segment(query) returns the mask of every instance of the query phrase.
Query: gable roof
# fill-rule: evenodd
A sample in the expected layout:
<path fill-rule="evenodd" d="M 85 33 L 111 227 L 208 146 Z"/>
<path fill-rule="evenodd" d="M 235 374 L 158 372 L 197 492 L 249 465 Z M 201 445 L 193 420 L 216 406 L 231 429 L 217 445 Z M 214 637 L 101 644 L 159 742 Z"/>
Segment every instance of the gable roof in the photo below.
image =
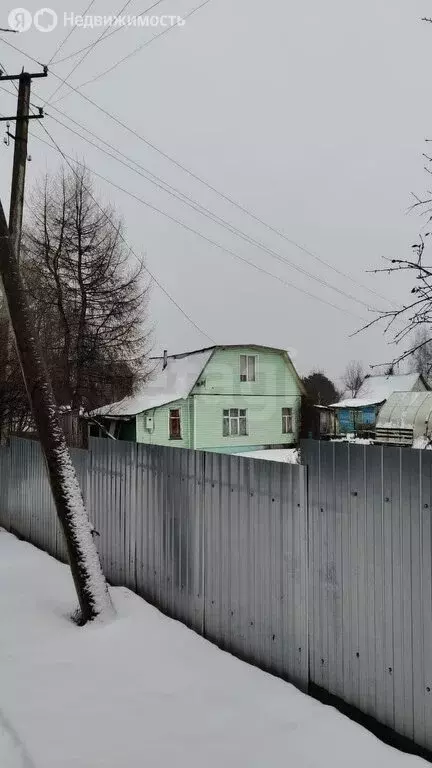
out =
<path fill-rule="evenodd" d="M 419 379 L 426 389 L 427 387 L 422 376 L 417 373 L 408 374 L 368 376 L 364 381 L 356 397 L 343 400 L 331 406 L 335 408 L 356 408 L 379 404 L 385 401 L 395 392 L 411 392 L 418 385 Z"/>
<path fill-rule="evenodd" d="M 163 369 L 164 357 L 151 358 L 155 365 L 151 375 L 151 379 L 143 383 L 134 394 L 115 403 L 93 410 L 89 416 L 103 416 L 119 418 L 130 418 L 142 412 L 163 406 L 181 399 L 187 398 L 205 367 L 216 349 L 239 348 L 273 349 L 278 352 L 282 353 L 296 380 L 301 392 L 304 393 L 304 387 L 288 354 L 285 350 L 252 344 L 245 345 L 217 345 L 190 352 L 167 356 L 167 367 Z"/>

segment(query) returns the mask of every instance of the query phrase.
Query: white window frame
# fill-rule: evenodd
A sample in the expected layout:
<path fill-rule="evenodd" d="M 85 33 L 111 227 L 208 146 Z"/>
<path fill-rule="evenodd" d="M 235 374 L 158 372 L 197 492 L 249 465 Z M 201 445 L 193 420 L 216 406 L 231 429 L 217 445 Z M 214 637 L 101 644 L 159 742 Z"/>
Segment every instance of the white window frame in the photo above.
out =
<path fill-rule="evenodd" d="M 248 418 L 247 409 L 241 408 L 229 408 L 223 409 L 222 418 L 222 433 L 223 437 L 248 437 Z M 244 422 L 244 432 L 241 432 L 241 428 L 240 421 Z"/>
<path fill-rule="evenodd" d="M 168 433 L 169 439 L 175 441 L 183 439 L 182 430 L 182 424 L 183 420 L 182 409 L 181 407 L 170 407 L 168 415 Z M 171 437 L 171 411 L 179 411 L 179 424 L 180 432 L 179 437 Z"/>
<path fill-rule="evenodd" d="M 254 354 L 242 353 L 239 357 L 239 377 L 241 383 L 256 382 L 258 377 L 258 355 Z M 249 359 L 254 358 L 254 378 L 249 378 Z M 242 358 L 246 358 L 246 374 L 242 374 Z M 242 378 L 243 375 L 247 375 L 245 379 Z"/>
<path fill-rule="evenodd" d="M 289 406 L 284 406 L 281 411 L 282 423 L 282 434 L 293 434 L 293 408 Z M 284 411 L 289 411 L 289 414 L 284 414 Z"/>

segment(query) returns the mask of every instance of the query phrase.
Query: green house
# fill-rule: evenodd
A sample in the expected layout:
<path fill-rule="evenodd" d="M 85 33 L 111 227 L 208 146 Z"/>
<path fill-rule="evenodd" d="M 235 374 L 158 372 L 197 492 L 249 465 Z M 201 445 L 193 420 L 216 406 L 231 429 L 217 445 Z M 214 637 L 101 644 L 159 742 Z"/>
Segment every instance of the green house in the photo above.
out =
<path fill-rule="evenodd" d="M 154 368 L 151 378 L 133 395 L 113 404 L 97 409 L 90 414 L 90 434 L 145 443 L 233 453 L 248 450 L 291 446 L 297 442 L 300 425 L 301 397 L 304 393 L 303 386 L 287 352 L 283 350 L 256 345 L 214 346 L 188 353 L 153 358 Z"/>

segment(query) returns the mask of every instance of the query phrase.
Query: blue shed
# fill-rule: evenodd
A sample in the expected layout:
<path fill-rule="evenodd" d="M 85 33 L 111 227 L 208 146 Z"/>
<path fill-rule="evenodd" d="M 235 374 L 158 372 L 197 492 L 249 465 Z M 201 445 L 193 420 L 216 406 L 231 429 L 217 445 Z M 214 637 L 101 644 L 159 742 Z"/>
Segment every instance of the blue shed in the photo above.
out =
<path fill-rule="evenodd" d="M 331 406 L 335 411 L 339 429 L 339 433 L 343 435 L 350 434 L 373 436 L 378 415 L 382 406 L 394 392 L 408 392 L 425 391 L 429 389 L 428 385 L 419 373 L 411 374 L 391 374 L 380 376 L 367 376 L 356 396 L 339 401 Z"/>

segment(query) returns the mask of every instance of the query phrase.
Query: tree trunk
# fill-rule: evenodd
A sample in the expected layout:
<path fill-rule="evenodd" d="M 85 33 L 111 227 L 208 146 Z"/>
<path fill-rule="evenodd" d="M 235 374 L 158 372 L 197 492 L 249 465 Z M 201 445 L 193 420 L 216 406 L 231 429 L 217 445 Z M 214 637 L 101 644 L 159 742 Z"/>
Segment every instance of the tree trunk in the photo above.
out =
<path fill-rule="evenodd" d="M 72 573 L 78 597 L 81 615 L 79 622 L 83 624 L 99 616 L 113 615 L 113 608 L 93 538 L 81 491 L 60 424 L 55 400 L 45 364 L 34 331 L 35 327 L 27 301 L 15 253 L 13 252 L 3 208 L 0 201 L 0 273 L 9 314 L 33 418 L 36 424 L 47 467 L 50 484 L 60 524 L 64 534 Z"/>

